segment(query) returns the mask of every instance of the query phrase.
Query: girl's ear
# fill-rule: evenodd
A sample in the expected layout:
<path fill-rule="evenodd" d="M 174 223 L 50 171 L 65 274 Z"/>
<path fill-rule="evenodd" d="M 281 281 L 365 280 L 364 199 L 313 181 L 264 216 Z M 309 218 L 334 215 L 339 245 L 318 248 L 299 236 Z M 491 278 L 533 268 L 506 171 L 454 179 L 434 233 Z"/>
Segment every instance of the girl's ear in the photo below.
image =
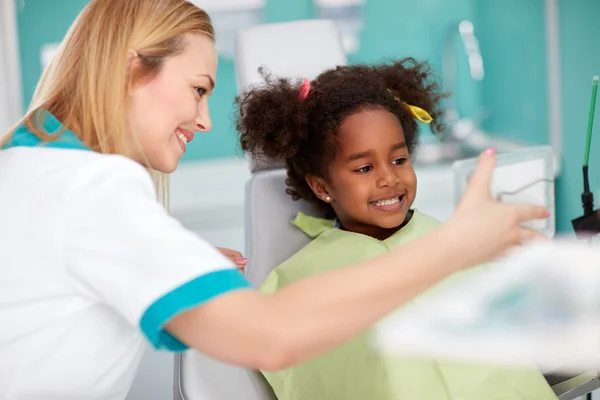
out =
<path fill-rule="evenodd" d="M 332 196 L 327 184 L 323 178 L 309 175 L 305 179 L 307 184 L 308 184 L 315 195 L 324 202 L 331 203 L 333 200 Z"/>

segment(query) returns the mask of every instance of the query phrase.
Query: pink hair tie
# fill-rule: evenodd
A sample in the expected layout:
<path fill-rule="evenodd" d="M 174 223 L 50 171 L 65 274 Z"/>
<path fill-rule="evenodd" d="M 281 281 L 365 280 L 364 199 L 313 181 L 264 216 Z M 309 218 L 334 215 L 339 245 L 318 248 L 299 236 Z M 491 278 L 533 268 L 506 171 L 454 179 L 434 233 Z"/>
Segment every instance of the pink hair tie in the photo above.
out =
<path fill-rule="evenodd" d="M 300 90 L 299 97 L 301 101 L 305 100 L 308 95 L 310 91 L 310 81 L 306 78 L 304 78 L 303 82 L 300 87 Z"/>

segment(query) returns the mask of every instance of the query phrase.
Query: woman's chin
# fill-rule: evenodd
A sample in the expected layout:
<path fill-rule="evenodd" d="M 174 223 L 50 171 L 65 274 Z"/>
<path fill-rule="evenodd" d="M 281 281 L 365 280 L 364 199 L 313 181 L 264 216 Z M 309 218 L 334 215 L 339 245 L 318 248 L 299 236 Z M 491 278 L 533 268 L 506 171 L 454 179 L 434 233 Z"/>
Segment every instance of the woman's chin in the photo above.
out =
<path fill-rule="evenodd" d="M 178 166 L 178 162 L 165 166 L 155 170 L 165 174 L 169 174 L 174 173 Z"/>
<path fill-rule="evenodd" d="M 179 164 L 181 157 L 179 156 L 173 156 L 160 160 L 150 160 L 152 168 L 156 171 L 167 174 L 173 173 L 177 168 Z"/>

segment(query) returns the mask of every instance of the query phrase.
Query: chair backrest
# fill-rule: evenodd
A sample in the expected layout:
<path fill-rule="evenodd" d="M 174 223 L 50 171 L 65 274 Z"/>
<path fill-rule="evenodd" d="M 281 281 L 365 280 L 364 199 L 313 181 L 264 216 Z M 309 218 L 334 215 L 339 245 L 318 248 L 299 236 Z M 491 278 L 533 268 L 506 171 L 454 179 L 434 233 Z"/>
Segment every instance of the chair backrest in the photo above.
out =
<path fill-rule="evenodd" d="M 323 71 L 347 63 L 346 55 L 343 48 L 340 33 L 334 21 L 315 19 L 259 25 L 242 31 L 237 37 L 235 66 L 238 91 L 242 92 L 250 86 L 260 85 L 263 81 L 258 68 L 263 67 L 278 77 L 293 78 L 297 79 L 305 77 L 312 80 Z"/>
<path fill-rule="evenodd" d="M 347 59 L 344 51 L 340 34 L 334 22 L 329 20 L 305 20 L 259 26 L 249 29 L 239 36 L 237 51 L 236 76 L 239 90 L 243 91 L 252 86 L 260 85 L 262 80 L 258 68 L 263 66 L 276 77 L 313 79 L 324 70 L 347 64 Z M 251 161 L 253 175 L 246 188 L 245 237 L 245 253 L 249 260 L 246 272 L 248 278 L 253 285 L 260 285 L 272 269 L 303 247 L 310 239 L 293 227 L 290 222 L 299 210 L 318 217 L 318 211 L 305 201 L 294 201 L 286 192 L 286 174 L 283 166 L 273 161 L 255 155 Z"/>
<path fill-rule="evenodd" d="M 260 25 L 239 32 L 236 39 L 236 56 L 235 63 L 237 84 L 240 93 L 252 85 L 259 85 L 262 80 L 258 70 L 262 65 L 275 76 L 293 78 L 314 78 L 324 70 L 347 63 L 339 32 L 334 22 L 326 20 L 305 20 L 283 23 Z M 318 211 L 305 201 L 294 201 L 286 192 L 286 173 L 281 165 L 264 158 L 256 157 L 251 160 L 253 175 L 246 187 L 245 214 L 245 255 L 250 260 L 246 270 L 247 279 L 255 286 L 259 286 L 272 269 L 297 251 L 309 241 L 307 237 L 292 226 L 290 222 L 299 210 L 316 217 Z M 256 400 L 276 400 L 274 394 L 260 373 L 247 369 L 224 364 L 197 352 L 189 351 L 175 356 L 174 387 L 174 399 L 179 400 L 226 400 L 233 399 Z"/>
<path fill-rule="evenodd" d="M 246 268 L 246 276 L 253 285 L 259 286 L 273 269 L 310 242 L 309 237 L 289 223 L 300 210 L 308 215 L 319 216 L 320 212 L 311 204 L 302 200 L 294 201 L 286 192 L 286 171 L 282 169 L 275 169 L 254 174 L 246 186 L 245 223 L 245 253 L 249 259 L 249 263 Z"/>

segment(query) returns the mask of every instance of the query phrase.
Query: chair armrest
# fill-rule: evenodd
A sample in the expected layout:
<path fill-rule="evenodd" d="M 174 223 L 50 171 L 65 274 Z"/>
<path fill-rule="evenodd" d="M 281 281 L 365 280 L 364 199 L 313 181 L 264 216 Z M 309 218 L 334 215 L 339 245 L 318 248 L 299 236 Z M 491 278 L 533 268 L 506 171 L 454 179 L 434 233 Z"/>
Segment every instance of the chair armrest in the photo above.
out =
<path fill-rule="evenodd" d="M 597 370 L 591 370 L 584 373 L 572 373 L 573 369 L 565 367 L 553 371 L 549 373 L 544 374 L 546 380 L 560 400 L 572 400 L 585 395 L 595 390 L 600 389 L 600 379 Z"/>

